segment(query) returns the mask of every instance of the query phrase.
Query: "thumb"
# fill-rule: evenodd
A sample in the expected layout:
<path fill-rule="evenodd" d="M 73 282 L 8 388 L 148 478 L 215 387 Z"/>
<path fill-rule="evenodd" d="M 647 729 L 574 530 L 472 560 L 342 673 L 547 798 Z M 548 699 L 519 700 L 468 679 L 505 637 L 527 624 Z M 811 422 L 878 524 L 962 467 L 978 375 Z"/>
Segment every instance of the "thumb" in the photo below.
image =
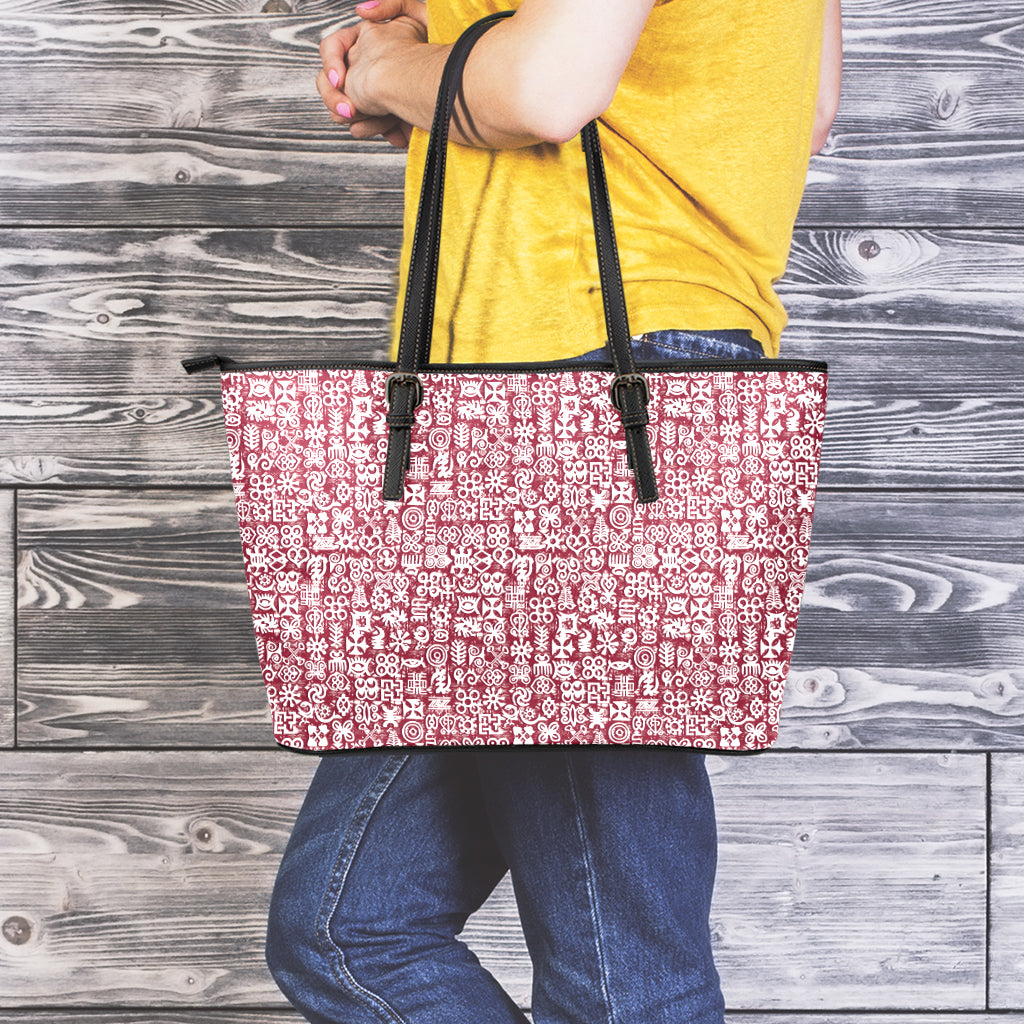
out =
<path fill-rule="evenodd" d="M 378 21 L 387 21 L 403 16 L 409 17 L 426 27 L 427 23 L 426 3 L 421 0 L 366 0 L 355 8 L 357 14 L 367 20 Z"/>

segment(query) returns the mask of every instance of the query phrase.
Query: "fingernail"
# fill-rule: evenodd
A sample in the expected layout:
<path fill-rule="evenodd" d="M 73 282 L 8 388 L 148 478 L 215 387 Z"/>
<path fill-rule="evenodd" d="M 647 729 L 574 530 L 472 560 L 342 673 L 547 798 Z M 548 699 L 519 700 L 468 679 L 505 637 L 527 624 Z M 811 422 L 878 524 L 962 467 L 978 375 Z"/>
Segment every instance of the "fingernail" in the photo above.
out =
<path fill-rule="evenodd" d="M 366 10 L 370 10 L 375 8 L 379 6 L 381 0 L 366 0 L 366 2 L 357 5 L 357 7 Z"/>
<path fill-rule="evenodd" d="M 328 72 L 328 77 L 332 87 L 337 88 L 340 80 L 340 77 L 337 71 L 331 68 Z"/>
<path fill-rule="evenodd" d="M 345 118 L 352 118 L 352 109 L 349 104 L 343 102 L 339 102 L 336 107 L 336 110 L 339 115 Z"/>

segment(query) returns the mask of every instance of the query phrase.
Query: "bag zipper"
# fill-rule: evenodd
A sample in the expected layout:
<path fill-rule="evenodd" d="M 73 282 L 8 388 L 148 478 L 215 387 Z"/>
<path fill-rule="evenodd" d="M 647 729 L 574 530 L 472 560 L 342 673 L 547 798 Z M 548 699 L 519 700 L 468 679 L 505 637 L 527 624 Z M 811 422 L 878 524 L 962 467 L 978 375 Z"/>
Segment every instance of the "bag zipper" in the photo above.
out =
<path fill-rule="evenodd" d="M 635 367 L 645 372 L 672 371 L 712 372 L 733 371 L 773 372 L 778 371 L 827 373 L 827 363 L 820 361 L 764 358 L 746 360 L 710 359 L 635 361 Z M 217 367 L 222 373 L 261 372 L 295 372 L 326 369 L 368 369 L 394 373 L 398 364 L 391 362 L 353 361 L 335 362 L 276 362 L 246 363 L 215 355 L 207 355 L 181 361 L 186 373 L 193 374 Z M 494 363 L 428 364 L 419 371 L 423 373 L 482 373 L 555 372 L 582 369 L 615 370 L 611 361 L 587 361 L 561 360 L 529 363 Z"/>

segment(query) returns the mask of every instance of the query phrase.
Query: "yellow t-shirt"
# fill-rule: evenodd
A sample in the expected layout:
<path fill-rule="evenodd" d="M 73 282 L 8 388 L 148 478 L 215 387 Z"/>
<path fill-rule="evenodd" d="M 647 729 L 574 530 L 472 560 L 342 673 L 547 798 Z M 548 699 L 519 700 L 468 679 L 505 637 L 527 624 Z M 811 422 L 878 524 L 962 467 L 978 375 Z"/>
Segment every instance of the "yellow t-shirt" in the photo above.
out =
<path fill-rule="evenodd" d="M 655 7 L 599 127 L 632 334 L 668 329 L 747 329 L 770 355 L 776 355 L 786 315 L 773 287 L 784 270 L 806 175 L 816 102 L 825 0 L 669 0 Z M 449 144 L 440 264 L 430 362 L 522 362 L 571 358 L 606 343 L 584 156 L 578 138 L 561 146 L 549 144 L 499 152 Z M 504 0 L 431 0 L 429 41 L 450 44 L 471 23 L 490 12 L 516 6 Z M 402 270 L 391 352 L 395 361 L 405 282 L 428 136 L 416 129 L 408 153 Z"/>

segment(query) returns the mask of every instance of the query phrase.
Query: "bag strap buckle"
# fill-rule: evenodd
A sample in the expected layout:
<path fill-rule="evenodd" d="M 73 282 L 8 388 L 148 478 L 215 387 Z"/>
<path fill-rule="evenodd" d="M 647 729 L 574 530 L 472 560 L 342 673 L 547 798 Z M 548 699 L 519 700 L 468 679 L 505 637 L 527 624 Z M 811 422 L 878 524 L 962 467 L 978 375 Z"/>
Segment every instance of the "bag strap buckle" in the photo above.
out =
<path fill-rule="evenodd" d="M 618 396 L 618 388 L 623 387 L 640 385 L 643 390 L 643 405 L 646 406 L 650 400 L 649 386 L 645 376 L 640 373 L 627 373 L 616 376 L 610 386 L 610 395 L 613 406 L 621 413 L 623 411 Z"/>
<path fill-rule="evenodd" d="M 393 385 L 406 386 L 412 384 L 415 388 L 415 397 L 412 408 L 417 407 L 423 400 L 424 394 L 422 382 L 415 373 L 407 372 L 393 372 L 386 378 L 386 402 L 391 405 Z"/>

